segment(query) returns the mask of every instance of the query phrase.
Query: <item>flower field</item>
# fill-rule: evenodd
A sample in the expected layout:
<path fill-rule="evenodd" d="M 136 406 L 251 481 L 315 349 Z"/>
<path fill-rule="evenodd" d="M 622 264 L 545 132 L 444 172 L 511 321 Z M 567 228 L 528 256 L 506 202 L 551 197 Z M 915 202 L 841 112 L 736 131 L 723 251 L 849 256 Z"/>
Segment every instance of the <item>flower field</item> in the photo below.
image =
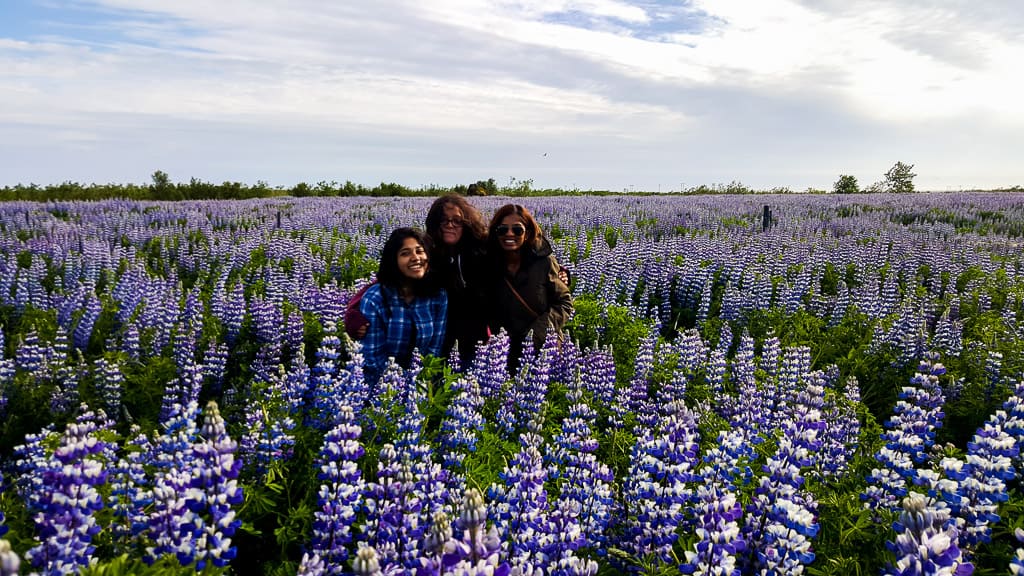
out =
<path fill-rule="evenodd" d="M 392 365 L 379 383 L 363 381 L 360 350 L 338 324 L 348 299 L 372 276 L 386 234 L 398 226 L 421 226 L 432 198 L 280 198 L 246 201 L 1 203 L 0 211 L 0 574 L 483 574 L 492 575 L 697 574 L 1022 574 L 1024 566 L 1024 501 L 1020 483 L 1024 414 L 1024 194 L 949 194 L 539 197 L 524 199 L 570 272 L 576 311 L 563 342 L 550 333 L 546 346 L 509 372 L 504 332 L 479 348 L 473 366 L 426 356 L 407 371 Z M 508 199 L 473 199 L 487 216 Z"/>

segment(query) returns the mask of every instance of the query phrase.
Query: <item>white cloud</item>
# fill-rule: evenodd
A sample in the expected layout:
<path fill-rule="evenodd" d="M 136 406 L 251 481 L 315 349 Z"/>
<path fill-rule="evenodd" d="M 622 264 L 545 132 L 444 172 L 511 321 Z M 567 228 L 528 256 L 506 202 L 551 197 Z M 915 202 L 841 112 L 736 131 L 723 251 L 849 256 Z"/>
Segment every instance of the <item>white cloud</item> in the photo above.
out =
<path fill-rule="evenodd" d="M 477 170 L 537 171 L 564 181 L 585 179 L 564 175 L 565 170 L 592 171 L 611 181 L 590 183 L 611 188 L 639 180 L 630 171 L 642 171 L 652 182 L 685 179 L 692 183 L 740 180 L 756 185 L 828 186 L 805 168 L 814 161 L 826 175 L 852 165 L 880 163 L 879 174 L 898 158 L 912 162 L 915 149 L 946 170 L 951 152 L 920 143 L 921 133 L 934 142 L 937 126 L 1019 152 L 1020 144 L 1004 135 L 1024 124 L 1024 110 L 1015 103 L 1022 86 L 1017 63 L 1024 60 L 1024 42 L 995 14 L 949 2 L 746 0 L 699 0 L 683 4 L 605 0 L 385 0 L 363 3 L 209 1 L 101 0 L 76 3 L 78 10 L 96 9 L 97 19 L 83 23 L 60 23 L 35 36 L 0 40 L 0 126 L 39 127 L 18 134 L 41 144 L 89 146 L 98 152 L 115 141 L 161 133 L 162 138 L 184 138 L 174 150 L 206 146 L 191 139 L 204 123 L 223 133 L 224 145 L 244 147 L 254 140 L 306 133 L 310 146 L 334 147 L 341 138 L 347 154 L 364 155 L 363 166 L 395 166 L 403 160 L 374 157 L 397 147 L 416 168 L 409 177 L 436 181 L 420 158 L 440 153 Z M 963 168 L 976 174 L 997 173 L 1020 182 L 1019 167 L 994 165 L 979 156 Z M 537 141 L 560 153 L 562 175 L 529 152 L 517 161 L 518 150 L 533 150 Z M 247 167 L 252 180 L 273 178 L 260 170 L 294 171 L 265 161 Z M 823 142 L 843 138 L 842 156 L 828 156 Z M 175 121 L 192 127 L 179 135 L 167 132 Z M 383 142 L 361 149 L 359 139 L 374 139 L 379 134 Z M 16 175 L 24 166 L 12 163 L 0 172 Z M 403 179 L 397 174 L 367 177 L 371 181 Z"/>

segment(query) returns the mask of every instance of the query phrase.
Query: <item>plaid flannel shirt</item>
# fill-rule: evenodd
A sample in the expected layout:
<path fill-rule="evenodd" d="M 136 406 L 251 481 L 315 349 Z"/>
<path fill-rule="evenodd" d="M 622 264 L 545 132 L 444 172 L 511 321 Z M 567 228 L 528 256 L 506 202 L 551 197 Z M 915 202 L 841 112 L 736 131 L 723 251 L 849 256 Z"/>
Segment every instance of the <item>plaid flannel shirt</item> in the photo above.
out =
<path fill-rule="evenodd" d="M 418 296 L 408 305 L 395 289 L 384 286 L 378 283 L 368 288 L 360 303 L 360 310 L 370 323 L 363 339 L 364 373 L 367 383 L 371 388 L 376 385 L 390 357 L 398 359 L 410 357 L 411 351 L 410 340 L 415 325 L 415 346 L 421 354 L 440 355 L 443 346 L 447 311 L 447 294 L 442 290 L 435 296 Z"/>

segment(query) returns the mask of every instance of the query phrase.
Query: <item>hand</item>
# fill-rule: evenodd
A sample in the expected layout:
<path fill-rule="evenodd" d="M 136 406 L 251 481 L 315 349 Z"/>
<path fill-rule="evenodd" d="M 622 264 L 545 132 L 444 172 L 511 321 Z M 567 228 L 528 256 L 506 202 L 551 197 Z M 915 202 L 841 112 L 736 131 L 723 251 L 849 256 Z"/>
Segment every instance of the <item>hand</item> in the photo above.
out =
<path fill-rule="evenodd" d="M 558 277 L 567 287 L 569 283 L 569 274 L 567 268 L 563 266 L 559 266 Z"/>
<path fill-rule="evenodd" d="M 368 324 L 364 324 L 355 330 L 355 337 L 360 340 L 365 337 L 368 328 Z"/>

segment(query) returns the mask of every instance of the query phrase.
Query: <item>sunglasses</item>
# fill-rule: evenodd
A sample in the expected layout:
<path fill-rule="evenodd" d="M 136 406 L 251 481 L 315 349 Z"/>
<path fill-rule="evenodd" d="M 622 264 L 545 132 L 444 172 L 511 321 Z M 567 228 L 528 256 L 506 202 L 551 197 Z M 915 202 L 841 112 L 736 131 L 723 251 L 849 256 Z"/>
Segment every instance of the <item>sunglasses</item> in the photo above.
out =
<path fill-rule="evenodd" d="M 510 230 L 514 236 L 523 236 L 526 231 L 525 225 L 517 224 L 510 226 L 502 224 L 496 227 L 495 232 L 496 230 L 497 235 L 502 236 L 506 235 Z"/>
<path fill-rule="evenodd" d="M 440 222 L 440 227 L 446 227 L 461 228 L 464 224 L 463 220 L 459 219 L 445 219 Z"/>

